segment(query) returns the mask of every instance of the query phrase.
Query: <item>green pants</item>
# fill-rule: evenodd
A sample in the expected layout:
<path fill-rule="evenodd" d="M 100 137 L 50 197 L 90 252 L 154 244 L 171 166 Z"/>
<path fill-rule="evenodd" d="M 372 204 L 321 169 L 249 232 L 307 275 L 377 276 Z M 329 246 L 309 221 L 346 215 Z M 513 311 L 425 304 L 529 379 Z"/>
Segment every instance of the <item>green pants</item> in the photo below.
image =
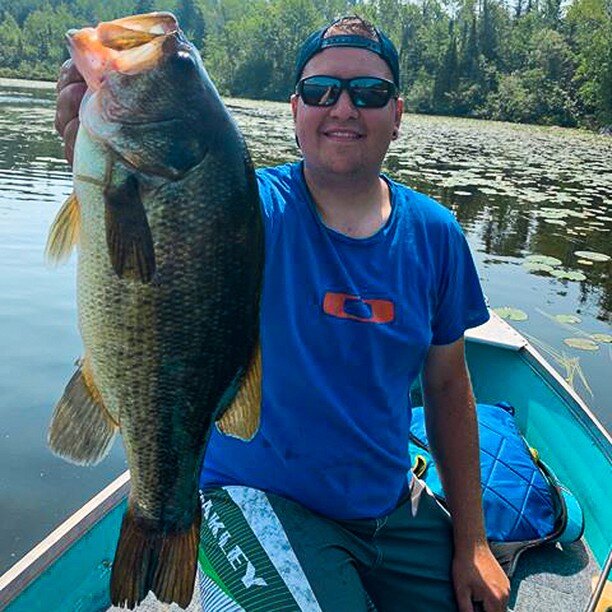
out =
<path fill-rule="evenodd" d="M 357 612 L 376 610 L 380 612 L 457 610 L 451 580 L 452 544 L 452 529 L 449 515 L 419 480 L 414 477 L 409 495 L 389 516 L 368 520 L 331 520 L 279 496 L 246 487 L 228 487 L 211 489 L 201 493 L 203 511 L 200 550 L 200 589 L 202 605 L 206 612 L 260 611 Z"/>

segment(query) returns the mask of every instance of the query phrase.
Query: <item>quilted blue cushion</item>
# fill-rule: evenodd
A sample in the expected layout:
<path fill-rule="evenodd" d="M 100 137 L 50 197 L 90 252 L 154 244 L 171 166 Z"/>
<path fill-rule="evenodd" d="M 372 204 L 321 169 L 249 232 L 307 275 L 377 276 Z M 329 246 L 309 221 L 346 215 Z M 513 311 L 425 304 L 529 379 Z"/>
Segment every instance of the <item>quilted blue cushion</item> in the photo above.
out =
<path fill-rule="evenodd" d="M 556 515 L 552 489 L 534 462 L 529 450 L 517 427 L 513 415 L 497 405 L 477 404 L 481 453 L 481 464 L 483 507 L 487 536 L 490 540 L 507 542 L 522 541 L 543 538 L 554 531 Z M 429 466 L 422 478 L 437 496 L 444 497 L 442 487 L 431 456 L 411 442 L 410 451 L 413 458 L 418 454 L 424 455 Z M 418 440 L 428 446 L 427 436 L 425 430 L 423 408 L 413 408 L 411 432 Z"/>

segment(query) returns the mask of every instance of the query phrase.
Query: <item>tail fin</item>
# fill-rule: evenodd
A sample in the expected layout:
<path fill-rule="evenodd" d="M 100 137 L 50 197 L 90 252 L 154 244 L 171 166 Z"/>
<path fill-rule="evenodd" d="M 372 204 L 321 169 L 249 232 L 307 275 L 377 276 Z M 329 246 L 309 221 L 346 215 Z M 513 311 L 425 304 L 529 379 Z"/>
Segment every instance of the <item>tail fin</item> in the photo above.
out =
<path fill-rule="evenodd" d="M 188 530 L 182 532 L 164 533 L 135 516 L 133 510 L 129 508 L 123 519 L 111 576 L 111 600 L 114 606 L 125 606 L 132 609 L 145 599 L 149 591 L 153 592 L 159 601 L 167 603 L 175 602 L 183 608 L 187 608 L 192 599 L 195 579 L 200 532 L 201 511 L 199 504 L 194 522 Z"/>

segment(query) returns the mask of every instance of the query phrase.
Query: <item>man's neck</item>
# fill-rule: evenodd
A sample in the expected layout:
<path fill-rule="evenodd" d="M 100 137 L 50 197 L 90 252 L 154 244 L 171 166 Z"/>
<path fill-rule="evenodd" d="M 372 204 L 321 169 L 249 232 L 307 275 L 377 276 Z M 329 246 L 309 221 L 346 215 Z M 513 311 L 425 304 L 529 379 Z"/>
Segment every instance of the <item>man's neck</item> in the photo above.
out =
<path fill-rule="evenodd" d="M 343 234 L 357 238 L 364 238 L 372 235 L 378 231 L 387 221 L 391 212 L 389 188 L 384 180 L 377 175 L 365 177 L 361 176 L 322 176 L 305 166 L 304 175 L 309 190 L 320 215 L 325 225 Z"/>

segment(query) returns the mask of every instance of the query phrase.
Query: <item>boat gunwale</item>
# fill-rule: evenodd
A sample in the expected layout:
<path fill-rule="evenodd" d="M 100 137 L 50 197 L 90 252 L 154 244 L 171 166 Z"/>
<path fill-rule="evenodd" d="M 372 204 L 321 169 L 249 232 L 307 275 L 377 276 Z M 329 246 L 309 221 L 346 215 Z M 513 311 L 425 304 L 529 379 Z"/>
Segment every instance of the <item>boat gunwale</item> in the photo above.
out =
<path fill-rule="evenodd" d="M 19 595 L 67 550 L 105 516 L 122 502 L 129 492 L 130 482 L 129 470 L 126 470 L 102 490 L 69 517 L 4 573 L 0 578 L 0 610 L 2 610 Z"/>
<path fill-rule="evenodd" d="M 515 352 L 519 352 L 529 344 L 528 340 L 517 330 L 500 317 L 495 311 L 489 309 L 490 318 L 485 323 L 473 328 L 467 329 L 464 334 L 465 340 L 469 342 L 478 343 L 505 349 Z"/>
<path fill-rule="evenodd" d="M 529 342 L 522 357 L 531 365 L 536 368 L 552 391 L 560 395 L 573 412 L 580 420 L 581 424 L 587 428 L 591 433 L 596 433 L 595 439 L 601 445 L 602 439 L 607 443 L 607 447 L 602 444 L 602 449 L 608 459 L 612 461 L 612 436 L 605 428 L 598 418 L 568 383 L 543 357 Z"/>
<path fill-rule="evenodd" d="M 602 447 L 607 458 L 612 462 L 612 436 L 584 401 L 563 377 L 523 335 L 493 311 L 489 310 L 490 318 L 487 322 L 476 328 L 466 331 L 465 337 L 467 341 L 505 349 L 516 352 L 532 367 L 538 372 L 553 392 L 557 393 L 566 404 L 572 408 L 572 413 L 579 417 L 582 424 L 592 433 L 596 433 L 595 437 L 600 446 L 603 438 L 607 443 L 607 448 Z M 497 337 L 508 339 L 500 342 Z"/>

